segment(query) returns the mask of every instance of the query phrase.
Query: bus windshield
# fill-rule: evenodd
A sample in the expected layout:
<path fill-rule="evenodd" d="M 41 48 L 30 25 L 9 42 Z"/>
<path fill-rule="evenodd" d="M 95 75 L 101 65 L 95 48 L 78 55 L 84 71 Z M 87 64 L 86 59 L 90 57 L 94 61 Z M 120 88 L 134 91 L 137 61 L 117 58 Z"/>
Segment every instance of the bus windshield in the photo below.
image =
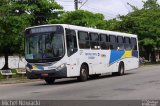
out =
<path fill-rule="evenodd" d="M 63 31 L 59 31 L 55 30 L 50 32 L 48 32 L 45 30 L 44 30 L 45 32 L 39 31 L 43 29 L 38 29 L 40 30 L 35 30 L 37 31 L 36 33 L 26 34 L 25 45 L 25 57 L 27 61 L 32 62 L 52 62 L 57 61 L 63 57 L 64 55 L 64 50 L 65 52 L 64 45 Z"/>

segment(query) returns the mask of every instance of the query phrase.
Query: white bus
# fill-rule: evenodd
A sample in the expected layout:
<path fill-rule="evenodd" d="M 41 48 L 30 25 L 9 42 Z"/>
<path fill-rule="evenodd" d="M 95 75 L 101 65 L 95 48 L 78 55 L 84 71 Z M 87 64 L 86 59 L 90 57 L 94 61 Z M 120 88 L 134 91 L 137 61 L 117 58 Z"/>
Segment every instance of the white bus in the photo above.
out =
<path fill-rule="evenodd" d="M 25 30 L 25 57 L 27 62 L 26 69 L 27 77 L 30 79 L 43 79 L 49 84 L 53 84 L 56 79 L 60 78 L 77 77 L 81 81 L 86 81 L 90 77 L 97 77 L 104 73 L 113 73 L 113 75 L 123 75 L 125 71 L 140 67 L 139 66 L 139 59 L 138 42 L 137 35 L 123 33 L 111 31 L 97 29 L 64 24 L 48 24 L 50 25 L 45 25 L 30 27 Z"/>

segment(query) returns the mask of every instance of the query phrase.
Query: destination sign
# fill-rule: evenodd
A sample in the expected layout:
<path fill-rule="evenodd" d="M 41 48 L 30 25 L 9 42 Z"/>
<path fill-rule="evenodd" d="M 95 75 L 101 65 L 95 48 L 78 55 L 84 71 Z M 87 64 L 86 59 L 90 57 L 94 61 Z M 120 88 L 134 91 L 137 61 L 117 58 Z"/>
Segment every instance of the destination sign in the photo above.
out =
<path fill-rule="evenodd" d="M 51 32 L 56 31 L 57 27 L 38 27 L 36 28 L 32 28 L 30 31 L 30 33 L 36 33 L 47 32 Z"/>

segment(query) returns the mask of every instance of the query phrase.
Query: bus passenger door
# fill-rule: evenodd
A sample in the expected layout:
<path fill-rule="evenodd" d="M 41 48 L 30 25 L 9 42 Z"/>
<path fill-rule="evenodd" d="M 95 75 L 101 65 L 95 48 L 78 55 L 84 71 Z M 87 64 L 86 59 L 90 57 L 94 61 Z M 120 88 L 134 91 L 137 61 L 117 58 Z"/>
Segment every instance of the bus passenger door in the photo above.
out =
<path fill-rule="evenodd" d="M 99 34 L 97 33 L 90 33 L 90 44 L 91 46 L 90 59 L 92 62 L 92 63 L 93 74 L 100 74 L 102 71 L 102 63 L 100 59 L 100 51 L 99 38 Z"/>
<path fill-rule="evenodd" d="M 99 50 L 92 50 L 93 53 L 92 54 L 94 58 L 92 63 L 93 73 L 96 74 L 100 74 L 102 71 L 102 61 L 100 59 L 100 54 Z"/>
<path fill-rule="evenodd" d="M 66 29 L 66 39 L 67 51 L 67 55 L 69 59 L 68 66 L 69 64 L 69 70 L 67 70 L 67 75 L 70 76 L 78 76 L 79 75 L 78 64 L 78 60 L 79 62 L 78 57 L 77 50 L 78 52 L 77 45 L 76 32 L 74 30 Z"/>
<path fill-rule="evenodd" d="M 108 70 L 109 66 L 109 51 L 107 50 L 101 50 L 100 56 L 101 68 L 101 72 L 104 73 L 109 72 L 109 68 Z"/>

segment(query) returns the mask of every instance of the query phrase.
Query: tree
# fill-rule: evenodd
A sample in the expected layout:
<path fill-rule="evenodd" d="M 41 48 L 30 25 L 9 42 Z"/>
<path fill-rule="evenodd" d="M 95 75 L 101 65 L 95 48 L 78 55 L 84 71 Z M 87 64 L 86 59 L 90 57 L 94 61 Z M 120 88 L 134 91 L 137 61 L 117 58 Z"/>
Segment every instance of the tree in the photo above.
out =
<path fill-rule="evenodd" d="M 4 2 L 1 1 L 0 12 L 1 10 L 0 26 L 0 54 L 5 56 L 5 64 L 3 68 L 1 69 L 8 69 L 8 56 L 9 54 L 18 53 L 22 50 L 22 45 L 20 49 L 19 43 L 22 43 L 19 41 L 22 41 L 22 34 L 24 29 L 29 25 L 29 20 L 32 18 L 27 14 L 25 12 L 21 13 L 20 12 L 16 7 L 23 8 L 25 8 L 25 5 L 17 6 L 20 4 L 9 1 L 7 3 L 6 1 Z"/>
<path fill-rule="evenodd" d="M 105 29 L 105 23 L 104 16 L 101 14 L 97 13 L 95 14 L 91 12 L 82 10 L 78 10 L 76 11 L 66 12 L 62 14 L 61 15 L 58 20 L 56 18 L 56 20 L 54 19 L 50 20 L 50 23 L 60 23 L 76 25 L 81 26 L 92 27 L 101 29 Z"/>
<path fill-rule="evenodd" d="M 147 0 L 144 4 L 142 9 L 134 9 L 134 11 L 125 16 L 121 16 L 120 18 L 121 20 L 119 26 L 117 27 L 117 31 L 118 30 L 129 33 L 133 33 L 138 35 L 139 39 L 140 46 L 144 48 L 146 52 L 146 57 L 149 61 L 149 54 L 151 54 L 152 59 L 150 60 L 155 61 L 155 48 L 158 48 L 160 45 L 160 28 L 159 30 L 160 22 L 160 6 L 157 2 L 157 0 Z"/>
<path fill-rule="evenodd" d="M 144 3 L 143 8 L 145 10 L 156 10 L 160 8 L 160 6 L 157 1 L 158 0 L 147 0 L 146 2 L 142 2 Z"/>
<path fill-rule="evenodd" d="M 37 25 L 48 24 L 48 21 L 52 19 L 57 19 L 59 14 L 61 13 L 59 12 L 55 12 L 55 10 L 58 10 L 63 9 L 62 6 L 61 6 L 54 1 L 56 0 L 31 0 L 29 1 L 24 1 L 23 3 L 27 5 L 26 11 L 31 15 L 34 17 L 31 23 L 31 25 Z"/>
<path fill-rule="evenodd" d="M 106 23 L 105 27 L 106 26 L 105 28 L 108 30 L 115 31 L 117 31 L 118 28 L 116 27 L 119 27 L 120 21 L 118 19 L 114 18 L 115 19 L 106 20 L 105 25 Z"/>

